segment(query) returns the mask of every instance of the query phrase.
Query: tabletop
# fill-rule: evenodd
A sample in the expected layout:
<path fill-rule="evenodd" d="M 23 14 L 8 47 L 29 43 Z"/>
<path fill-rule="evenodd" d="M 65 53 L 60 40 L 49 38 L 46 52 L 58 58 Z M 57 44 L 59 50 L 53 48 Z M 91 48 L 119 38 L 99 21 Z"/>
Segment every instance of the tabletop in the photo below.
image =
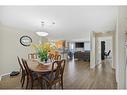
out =
<path fill-rule="evenodd" d="M 41 63 L 37 60 L 27 60 L 28 65 L 30 69 L 31 70 L 35 72 L 42 73 L 50 72 L 52 69 L 52 62 L 42 63 Z M 55 65 L 55 67 L 56 67 L 56 66 Z"/>

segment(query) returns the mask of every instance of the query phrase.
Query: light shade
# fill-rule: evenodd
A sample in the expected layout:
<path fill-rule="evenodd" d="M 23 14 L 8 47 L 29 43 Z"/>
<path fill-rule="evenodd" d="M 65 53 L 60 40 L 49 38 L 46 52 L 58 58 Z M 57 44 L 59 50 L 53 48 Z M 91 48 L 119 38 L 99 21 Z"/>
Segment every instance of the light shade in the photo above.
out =
<path fill-rule="evenodd" d="M 49 34 L 47 32 L 43 32 L 39 31 L 41 32 L 37 32 L 35 33 L 39 36 L 47 36 Z"/>

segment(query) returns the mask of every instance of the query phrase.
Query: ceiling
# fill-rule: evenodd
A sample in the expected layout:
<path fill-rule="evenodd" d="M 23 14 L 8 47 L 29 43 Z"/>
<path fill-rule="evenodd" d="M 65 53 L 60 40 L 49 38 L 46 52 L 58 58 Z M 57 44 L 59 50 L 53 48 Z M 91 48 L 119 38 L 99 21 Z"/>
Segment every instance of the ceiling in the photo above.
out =
<path fill-rule="evenodd" d="M 66 39 L 70 40 L 71 39 L 89 39 L 89 35 L 91 31 L 105 32 L 108 31 L 115 31 L 116 20 L 117 14 L 117 7 L 105 6 L 1 6 L 0 9 L 0 23 L 1 23 L 8 26 L 18 28 L 27 31 L 35 32 L 40 30 L 42 28 L 41 25 L 41 21 L 50 22 L 48 23 L 55 22 L 55 24 L 53 25 L 46 25 L 45 28 L 49 33 L 49 36 L 47 36 L 51 39 Z"/>

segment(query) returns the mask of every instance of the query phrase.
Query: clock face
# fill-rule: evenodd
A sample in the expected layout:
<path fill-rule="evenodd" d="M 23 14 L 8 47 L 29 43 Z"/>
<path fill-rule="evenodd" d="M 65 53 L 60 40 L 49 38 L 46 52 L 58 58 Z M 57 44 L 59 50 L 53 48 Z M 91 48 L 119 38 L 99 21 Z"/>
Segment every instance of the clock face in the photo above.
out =
<path fill-rule="evenodd" d="M 24 46 L 30 46 L 32 42 L 32 39 L 28 36 L 22 36 L 20 39 L 20 43 Z"/>

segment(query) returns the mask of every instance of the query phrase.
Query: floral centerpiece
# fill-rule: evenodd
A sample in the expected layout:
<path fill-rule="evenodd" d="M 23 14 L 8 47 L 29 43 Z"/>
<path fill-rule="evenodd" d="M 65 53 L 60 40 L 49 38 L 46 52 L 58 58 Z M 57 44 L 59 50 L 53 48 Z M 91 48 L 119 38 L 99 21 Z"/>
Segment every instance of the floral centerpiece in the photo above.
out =
<path fill-rule="evenodd" d="M 33 44 L 32 46 L 35 50 L 38 56 L 38 58 L 39 58 L 41 62 L 46 61 L 47 61 L 48 57 L 48 52 L 49 52 L 56 49 L 55 45 L 51 44 L 53 43 L 47 42 L 46 43 L 40 44 Z"/>

